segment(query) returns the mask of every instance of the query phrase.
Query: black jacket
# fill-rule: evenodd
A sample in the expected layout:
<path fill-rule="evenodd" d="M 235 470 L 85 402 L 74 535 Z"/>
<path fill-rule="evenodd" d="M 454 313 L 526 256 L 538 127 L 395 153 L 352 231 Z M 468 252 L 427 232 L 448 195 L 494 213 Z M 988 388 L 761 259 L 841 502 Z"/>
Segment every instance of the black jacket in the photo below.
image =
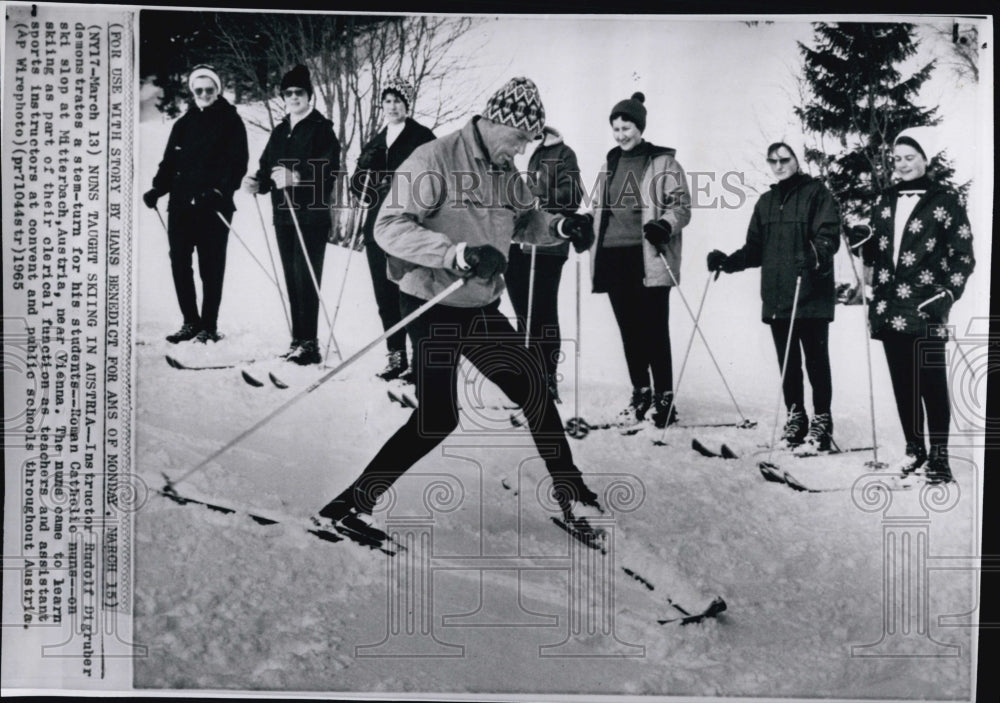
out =
<path fill-rule="evenodd" d="M 287 115 L 274 129 L 260 158 L 257 179 L 262 193 L 271 193 L 274 222 L 275 226 L 293 226 L 293 221 L 285 200 L 285 190 L 290 194 L 298 223 L 303 227 L 330 227 L 332 198 L 340 162 L 340 145 L 331 122 L 314 109 L 292 127 Z M 270 175 L 273 168 L 280 165 L 293 169 L 300 179 L 299 185 L 283 190 L 276 189 Z"/>
<path fill-rule="evenodd" d="M 821 181 L 805 174 L 795 174 L 784 195 L 777 183 L 757 201 L 749 226 L 745 245 L 730 256 L 725 267 L 728 273 L 761 266 L 762 319 L 765 323 L 773 319 L 789 319 L 791 315 L 800 259 L 811 247 L 819 265 L 802 279 L 796 317 L 830 320 L 834 319 L 835 291 L 833 268 L 833 257 L 840 244 L 840 220 L 837 205 L 831 193 Z"/>
<path fill-rule="evenodd" d="M 234 106 L 220 96 L 207 109 L 201 110 L 192 101 L 183 116 L 178 119 L 172 127 L 165 151 L 152 185 L 161 194 L 170 194 L 169 209 L 190 207 L 193 198 L 215 189 L 221 197 L 221 208 L 231 213 L 234 208 L 232 198 L 246 172 L 249 157 L 245 127 Z"/>
<path fill-rule="evenodd" d="M 529 159 L 528 170 L 531 175 L 531 191 L 538 199 L 540 209 L 556 214 L 566 215 L 575 213 L 579 208 L 583 193 L 583 187 L 577 157 L 574 151 L 563 142 L 561 135 L 555 132 L 546 132 L 545 139 L 535 150 Z M 569 242 L 552 247 L 537 247 L 538 254 L 568 257 Z"/>
<path fill-rule="evenodd" d="M 374 224 L 383 200 L 390 190 L 393 174 L 417 147 L 436 138 L 432 131 L 410 118 L 406 118 L 404 127 L 391 146 L 386 147 L 386 138 L 387 128 L 381 129 L 361 151 L 371 153 L 373 161 L 370 168 L 356 170 L 350 181 L 351 189 L 357 197 L 369 203 L 367 210 L 363 230 L 365 243 L 373 241 Z M 413 181 L 413 173 L 401 185 L 406 188 Z"/>
<path fill-rule="evenodd" d="M 865 264 L 872 267 L 872 297 L 869 307 L 869 318 L 873 337 L 878 338 L 887 330 L 922 336 L 926 333 L 940 334 L 948 317 L 932 318 L 924 311 L 918 311 L 918 306 L 944 288 L 957 300 L 961 295 L 975 265 L 969 221 L 956 193 L 932 181 L 915 206 L 907 222 L 901 239 L 899 257 L 893 252 L 894 224 L 900 190 L 912 186 L 904 181 L 887 189 L 877 199 L 871 219 L 872 237 L 863 244 L 861 251 Z"/>

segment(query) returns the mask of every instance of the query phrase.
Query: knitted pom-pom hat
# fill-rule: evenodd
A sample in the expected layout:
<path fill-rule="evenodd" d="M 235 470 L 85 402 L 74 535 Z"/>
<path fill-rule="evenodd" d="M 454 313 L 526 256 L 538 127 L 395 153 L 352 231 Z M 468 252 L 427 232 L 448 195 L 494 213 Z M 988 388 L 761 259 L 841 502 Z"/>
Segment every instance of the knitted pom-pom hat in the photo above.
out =
<path fill-rule="evenodd" d="M 613 108 L 609 118 L 609 122 L 613 122 L 616 117 L 620 117 L 635 124 L 640 132 L 644 132 L 646 125 L 646 121 L 647 111 L 644 105 L 645 95 L 641 92 L 634 92 L 630 99 L 623 100 L 617 103 Z"/>

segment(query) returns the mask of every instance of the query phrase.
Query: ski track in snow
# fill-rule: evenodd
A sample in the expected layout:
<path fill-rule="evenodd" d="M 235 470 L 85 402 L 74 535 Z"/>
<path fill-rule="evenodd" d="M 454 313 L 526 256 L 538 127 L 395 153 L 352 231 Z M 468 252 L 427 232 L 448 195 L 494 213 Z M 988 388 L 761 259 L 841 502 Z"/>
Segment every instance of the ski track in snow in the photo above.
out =
<path fill-rule="evenodd" d="M 289 525 L 260 526 L 248 519 L 175 504 L 152 493 L 136 516 L 135 639 L 151 648 L 135 665 L 137 687 L 351 691 L 564 692 L 736 696 L 950 697 L 968 695 L 970 630 L 929 624 L 935 640 L 961 646 L 959 659 L 851 658 L 850 645 L 874 643 L 882 635 L 882 515 L 861 512 L 848 491 L 804 495 L 762 480 L 755 463 L 767 456 L 756 445 L 770 440 L 778 372 L 769 334 L 758 318 L 757 277 L 749 274 L 724 280 L 707 301 L 702 324 L 745 414 L 760 423 L 755 430 L 668 428 L 665 448 L 651 444 L 664 433 L 649 426 L 633 438 L 602 430 L 571 444 L 576 462 L 599 493 L 623 475 L 635 477 L 644 493 L 640 508 L 618 516 L 619 557 L 657 585 L 650 593 L 618 571 L 612 610 L 618 639 L 645 647 L 642 658 L 543 658 L 538 647 L 559 643 L 567 636 L 566 576 L 558 571 L 442 571 L 434 574 L 433 631 L 442 641 L 465 647 L 459 658 L 358 658 L 355 647 L 379 642 L 386 632 L 386 557 L 350 543 L 326 544 Z M 268 357 L 286 350 L 288 334 L 276 294 L 238 243 L 232 240 L 219 327 L 227 336 L 219 345 L 168 345 L 162 338 L 178 324 L 164 234 L 153 212 L 140 210 L 136 447 L 138 475 L 152 488 L 162 485 L 161 472 L 176 478 L 320 376 L 321 372 L 272 361 L 258 365 L 265 388 L 248 387 L 236 369 L 194 372 L 169 368 L 165 353 L 192 364 Z M 385 359 L 377 349 L 179 485 L 224 503 L 308 516 L 344 488 L 410 413 L 386 399 L 384 384 L 372 378 Z M 413 469 L 413 474 L 454 473 L 466 492 L 456 510 L 435 516 L 434 555 L 565 554 L 566 540 L 534 497 L 546 473 L 533 454 L 528 433 L 505 426 L 506 411 L 487 418 L 504 432 L 495 436 L 476 431 L 476 418 L 463 413 L 463 427 Z M 592 423 L 609 420 L 627 399 L 627 373 L 607 298 L 584 292 L 580 415 Z M 866 379 L 858 351 L 863 327 L 860 308 L 839 308 L 831 331 L 836 438 L 843 447 L 870 443 Z M 974 555 L 978 478 L 957 446 L 953 463 L 962 495 L 954 509 L 929 517 L 931 555 Z M 677 400 L 682 422 L 740 420 L 698 340 Z M 336 336 L 345 357 L 380 333 L 364 255 L 354 253 Z M 482 595 L 529 610 L 556 625 L 525 627 L 443 627 L 444 619 L 475 611 Z M 564 420 L 574 415 L 574 280 L 571 259 L 559 294 L 567 353 L 559 410 Z M 803 460 L 774 456 L 800 479 L 835 481 L 859 474 L 868 453 Z M 963 614 L 974 607 L 971 575 L 955 572 L 932 576 L 931 614 Z M 900 442 L 880 348 L 873 346 L 877 384 L 886 391 L 877 397 L 882 458 L 891 459 Z M 657 625 L 655 619 L 679 615 L 664 600 L 669 596 L 690 610 L 701 609 L 716 595 L 724 596 L 729 611 L 698 626 Z M 170 125 L 144 121 L 140 183 L 149 182 Z M 246 195 L 238 194 L 235 227 L 266 263 L 257 214 Z M 332 310 L 348 251 L 329 246 L 322 289 Z M 691 324 L 678 300 L 671 319 L 676 375 Z M 715 450 L 723 440 L 742 457 L 736 461 L 704 458 L 690 449 L 693 436 Z M 709 245 L 692 235 L 684 261 L 702 261 Z M 918 510 L 919 491 L 892 494 L 901 511 Z M 692 269 L 684 289 L 692 304 L 703 279 Z M 743 229 L 747 213 L 712 213 Z M 292 387 L 278 391 L 265 379 L 271 369 Z M 495 388 L 481 388 L 486 403 L 503 400 Z M 251 154 L 259 155 L 264 139 L 251 131 Z M 742 294 L 741 318 L 725 311 Z"/>

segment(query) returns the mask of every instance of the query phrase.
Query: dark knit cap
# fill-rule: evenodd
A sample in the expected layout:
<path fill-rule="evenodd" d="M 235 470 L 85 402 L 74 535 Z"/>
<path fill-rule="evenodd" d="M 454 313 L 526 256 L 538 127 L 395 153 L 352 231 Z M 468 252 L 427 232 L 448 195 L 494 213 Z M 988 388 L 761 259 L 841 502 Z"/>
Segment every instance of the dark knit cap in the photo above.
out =
<path fill-rule="evenodd" d="M 284 75 L 281 81 L 280 88 L 283 91 L 288 88 L 301 88 L 311 97 L 313 93 L 313 89 L 308 68 L 304 65 L 298 64 Z"/>
<path fill-rule="evenodd" d="M 620 117 L 635 124 L 640 132 L 644 132 L 646 125 L 646 121 L 647 111 L 644 105 L 645 95 L 641 92 L 634 92 L 630 99 L 619 101 L 612 110 L 609 118 L 609 122 L 613 122 L 615 118 Z"/>

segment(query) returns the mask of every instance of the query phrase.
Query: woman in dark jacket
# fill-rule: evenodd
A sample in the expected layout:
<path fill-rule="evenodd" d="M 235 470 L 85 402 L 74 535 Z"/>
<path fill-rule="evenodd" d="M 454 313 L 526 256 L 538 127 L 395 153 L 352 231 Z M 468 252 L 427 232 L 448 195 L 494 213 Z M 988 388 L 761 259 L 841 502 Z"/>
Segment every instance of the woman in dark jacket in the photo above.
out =
<path fill-rule="evenodd" d="M 684 171 L 675 158 L 676 149 L 654 146 L 642 139 L 647 115 L 643 93 L 636 93 L 629 99 L 620 101 L 613 107 L 609 119 L 618 146 L 610 151 L 598 178 L 595 226 L 596 241 L 591 260 L 594 292 L 607 292 L 619 327 L 633 391 L 629 405 L 618 414 L 617 425 L 628 426 L 641 422 L 652 406 L 654 424 L 661 428 L 677 420 L 673 401 L 672 361 L 669 330 L 669 292 L 680 280 L 682 230 L 690 221 L 690 196 Z"/>
<path fill-rule="evenodd" d="M 321 285 L 325 250 L 331 226 L 330 201 L 340 160 L 340 147 L 332 123 L 311 106 L 313 88 L 308 70 L 304 65 L 297 65 L 282 78 L 281 89 L 288 113 L 273 131 L 261 156 L 257 174 L 244 180 L 244 188 L 251 193 L 270 193 L 278 248 L 284 272 L 292 321 L 292 342 L 284 358 L 300 365 L 318 364 L 322 361 L 317 335 L 320 302 L 317 288 Z M 297 220 L 308 257 L 308 265 L 296 227 Z M 294 219 L 286 201 L 286 195 L 290 198 L 294 212 Z M 315 275 L 315 284 L 309 270 L 310 264 Z"/>
<path fill-rule="evenodd" d="M 960 297 L 975 266 L 970 223 L 957 194 L 927 176 L 929 157 L 934 155 L 934 130 L 928 127 L 905 129 L 894 141 L 894 162 L 899 181 L 881 194 L 875 204 L 870 225 L 850 228 L 852 248 L 860 250 L 865 264 L 872 267 L 872 297 L 868 311 L 872 336 L 883 343 L 906 445 L 905 456 L 896 466 L 905 476 L 924 466 L 928 483 L 946 483 L 953 480 L 948 457 L 950 411 L 945 350 L 948 316 L 952 303 Z M 924 444 L 924 415 L 930 443 L 929 455 Z"/>
<path fill-rule="evenodd" d="M 840 223 L 837 204 L 823 183 L 800 171 L 796 155 L 787 144 L 778 142 L 767 147 L 767 160 L 778 182 L 757 201 L 749 226 L 745 246 L 728 256 L 716 249 L 708 255 L 709 271 L 737 272 L 752 267 L 761 267 L 762 320 L 770 326 L 780 365 L 785 366 L 785 348 L 789 351 L 783 387 L 784 400 L 788 414 L 780 442 L 787 448 L 805 444 L 810 451 L 826 451 L 830 449 L 833 424 L 831 415 L 832 385 L 829 357 L 828 328 L 834 317 L 835 295 L 833 256 L 839 247 Z M 805 412 L 802 367 L 802 354 L 813 393 L 814 415 L 811 422 Z M 791 319 L 797 280 L 801 279 L 794 326 Z M 794 333 L 789 346 L 787 341 L 791 329 Z"/>
<path fill-rule="evenodd" d="M 230 221 L 235 209 L 232 197 L 247 169 L 248 153 L 246 130 L 234 107 L 221 96 L 221 79 L 210 66 L 200 65 L 193 69 L 188 80 L 192 100 L 185 114 L 173 125 L 163 157 L 150 189 L 143 196 L 144 204 L 155 210 L 158 198 L 169 193 L 168 236 L 173 281 L 183 320 L 182 328 L 166 337 L 168 342 L 177 343 L 195 338 L 202 343 L 219 341 L 217 321 L 222 294 L 229 230 L 218 214 Z M 199 270 L 203 292 L 202 308 L 199 314 L 192 268 L 192 255 L 196 248 L 198 252 Z"/>
<path fill-rule="evenodd" d="M 530 342 L 541 363 L 547 386 L 554 399 L 559 401 L 556 374 L 561 344 L 561 333 L 558 316 L 558 293 L 563 267 L 568 257 L 569 242 L 554 246 L 540 247 L 514 242 L 509 251 L 508 265 L 504 278 L 517 319 L 518 332 L 524 335 L 529 314 L 529 296 L 531 300 L 531 319 Z M 549 213 L 567 215 L 575 213 L 580 206 L 583 188 L 576 154 L 564 141 L 561 134 L 553 127 L 547 125 L 543 128 L 542 141 L 532 154 L 528 163 L 529 182 L 539 208 Z M 535 252 L 534 293 L 530 296 L 532 248 Z"/>
<path fill-rule="evenodd" d="M 408 116 L 413 96 L 413 88 L 404 79 L 397 77 L 388 82 L 381 95 L 383 113 L 387 124 L 364 147 L 358 160 L 358 167 L 351 179 L 351 188 L 365 207 L 363 231 L 366 253 L 372 280 L 378 311 L 384 330 L 388 330 L 401 320 L 398 286 L 388 278 L 386 256 L 374 239 L 374 224 L 383 200 L 390 191 L 393 173 L 418 146 L 435 139 L 433 132 Z M 406 351 L 406 333 L 402 330 L 387 338 L 388 366 L 377 376 L 387 381 L 402 377 L 409 368 Z"/>

